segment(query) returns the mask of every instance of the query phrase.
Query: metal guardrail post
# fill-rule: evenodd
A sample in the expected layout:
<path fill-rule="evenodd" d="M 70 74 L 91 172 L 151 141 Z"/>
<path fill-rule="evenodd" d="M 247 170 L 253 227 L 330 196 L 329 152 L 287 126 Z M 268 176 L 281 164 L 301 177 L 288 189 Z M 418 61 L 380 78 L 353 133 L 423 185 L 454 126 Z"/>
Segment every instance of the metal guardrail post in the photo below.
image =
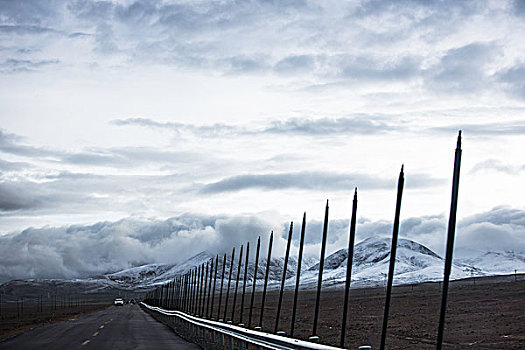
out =
<path fill-rule="evenodd" d="M 273 240 L 273 232 L 272 230 L 270 237 L 268 249 L 267 263 L 266 266 L 265 279 L 264 283 L 262 299 L 260 315 L 259 326 L 258 326 L 262 331 L 263 323 L 263 319 L 265 302 L 266 296 L 269 273 L 271 261 L 271 255 Z"/>
<path fill-rule="evenodd" d="M 258 269 L 259 256 L 260 248 L 260 235 L 258 238 L 256 250 L 256 254 L 254 266 L 254 271 L 252 287 L 251 299 L 250 304 L 249 313 L 248 328 L 251 328 L 252 314 L 253 309 L 254 299 L 256 288 L 256 284 Z"/>
<path fill-rule="evenodd" d="M 293 230 L 293 220 L 290 224 L 287 245 L 283 269 L 283 273 L 279 297 L 276 317 L 275 324 L 274 333 L 277 333 L 279 324 L 280 315 L 282 304 L 284 290 L 286 278 L 287 268 L 289 257 L 289 255 Z"/>
<path fill-rule="evenodd" d="M 303 253 L 304 241 L 306 222 L 306 212 L 304 212 L 303 217 L 301 232 L 300 242 L 298 256 L 296 276 L 296 281 L 295 288 L 291 323 L 290 336 L 293 337 L 295 326 L 296 314 L 298 295 L 300 280 L 301 269 L 302 257 Z"/>
<path fill-rule="evenodd" d="M 341 330 L 340 347 L 344 348 L 346 329 L 347 315 L 348 307 L 349 291 L 350 293 L 351 275 L 353 262 L 353 258 L 355 238 L 356 222 L 357 200 L 357 186 L 354 193 L 352 213 L 350 225 L 349 240 L 347 255 L 347 267 L 346 276 L 345 291 L 343 313 Z"/>
<path fill-rule="evenodd" d="M 164 320 L 173 327 L 174 323 L 179 324 L 184 326 L 186 330 L 182 329 L 178 330 L 182 335 L 186 335 L 195 341 L 210 345 L 210 337 L 213 344 L 218 337 L 221 343 L 218 347 L 222 349 L 233 347 L 238 349 L 247 347 L 260 349 L 301 350 L 342 350 L 341 348 L 313 343 L 281 336 L 264 332 L 261 332 L 230 324 L 199 318 L 180 311 L 167 310 L 142 303 L 140 305 L 155 314 L 156 318 Z M 170 319 L 179 319 L 175 322 L 170 322 Z"/>
<path fill-rule="evenodd" d="M 329 205 L 327 200 L 325 211 L 325 215 L 323 229 L 322 243 L 320 259 L 319 265 L 318 280 L 316 300 L 315 311 L 314 315 L 312 335 L 309 339 L 316 342 L 320 339 L 317 335 L 317 327 L 319 312 L 320 301 L 324 263 L 325 256 L 327 235 L 328 225 Z"/>
<path fill-rule="evenodd" d="M 392 240 L 390 258 L 388 279 L 384 312 L 382 331 L 381 338 L 380 350 L 384 350 L 385 348 L 387 327 L 392 289 L 395 261 L 399 229 L 400 214 L 401 204 L 404 182 L 404 176 L 403 165 L 401 169 L 398 182 L 398 187 L 395 218 L 394 223 Z"/>
<path fill-rule="evenodd" d="M 452 266 L 455 232 L 458 195 L 460 174 L 461 158 L 462 151 L 461 148 L 461 129 L 458 134 L 457 145 L 455 152 L 455 157 L 453 175 L 453 182 L 450 214 L 449 218 L 445 261 L 442 297 L 438 330 L 436 349 L 441 350 L 442 346 L 444 331 L 445 316 L 446 312 L 449 281 Z"/>

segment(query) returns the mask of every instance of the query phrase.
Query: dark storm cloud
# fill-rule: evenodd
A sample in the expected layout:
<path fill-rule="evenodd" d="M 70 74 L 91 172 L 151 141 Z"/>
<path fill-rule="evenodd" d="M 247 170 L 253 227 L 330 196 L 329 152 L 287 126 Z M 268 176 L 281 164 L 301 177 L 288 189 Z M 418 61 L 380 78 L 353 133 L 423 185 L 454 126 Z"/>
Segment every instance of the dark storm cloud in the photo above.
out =
<path fill-rule="evenodd" d="M 210 194 L 228 192 L 234 192 L 254 188 L 268 190 L 294 189 L 309 190 L 318 190 L 349 191 L 356 187 L 372 190 L 389 189 L 395 187 L 395 178 L 390 179 L 364 174 L 346 174 L 322 172 L 306 172 L 270 174 L 251 174 L 235 176 L 223 179 L 217 182 L 207 184 L 202 187 L 200 192 Z M 437 179 L 421 174 L 413 174 L 406 182 L 408 188 L 422 188 L 442 185 L 445 181 L 441 179 Z"/>

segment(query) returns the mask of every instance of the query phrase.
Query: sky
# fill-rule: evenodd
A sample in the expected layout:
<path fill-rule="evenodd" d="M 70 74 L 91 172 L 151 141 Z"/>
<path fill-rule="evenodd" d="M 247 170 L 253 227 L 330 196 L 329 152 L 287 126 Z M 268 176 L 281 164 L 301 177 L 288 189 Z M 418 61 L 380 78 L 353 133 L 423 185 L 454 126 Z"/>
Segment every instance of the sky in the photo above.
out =
<path fill-rule="evenodd" d="M 450 203 L 452 167 L 458 129 L 463 130 L 463 153 L 458 210 L 458 244 L 477 248 L 525 251 L 525 188 L 521 180 L 525 170 L 525 1 L 378 1 L 271 1 L 160 1 L 118 0 L 0 1 L 0 237 L 3 252 L 0 276 L 75 276 L 114 270 L 143 263 L 179 261 L 205 248 L 216 252 L 275 229 L 280 235 L 276 250 L 283 246 L 288 221 L 299 223 L 305 210 L 312 230 L 310 251 L 315 252 L 319 244 L 313 229 L 320 228 L 326 200 L 330 199 L 330 250 L 345 247 L 353 190 L 358 186 L 358 237 L 389 233 L 394 214 L 397 176 L 403 163 L 406 177 L 401 216 L 405 226 L 400 232 L 442 253 Z"/>

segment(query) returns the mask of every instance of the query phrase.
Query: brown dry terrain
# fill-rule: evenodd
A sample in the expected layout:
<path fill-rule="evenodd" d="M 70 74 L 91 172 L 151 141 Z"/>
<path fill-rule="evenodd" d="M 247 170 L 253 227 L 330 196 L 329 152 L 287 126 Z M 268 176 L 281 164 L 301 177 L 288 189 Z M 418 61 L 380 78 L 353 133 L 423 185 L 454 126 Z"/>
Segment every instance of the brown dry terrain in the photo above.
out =
<path fill-rule="evenodd" d="M 514 276 L 489 277 L 463 280 L 451 282 L 449 294 L 444 343 L 444 349 L 525 349 L 525 280 L 522 274 L 516 282 Z M 392 349 L 434 349 L 437 331 L 441 298 L 440 283 L 426 283 L 418 285 L 394 287 L 392 297 L 387 337 L 387 348 Z M 352 289 L 349 306 L 349 315 L 345 346 L 354 350 L 361 345 L 371 345 L 374 350 L 379 348 L 385 298 L 384 287 L 371 289 Z M 318 334 L 322 343 L 335 346 L 339 345 L 344 295 L 344 290 L 323 290 L 321 300 Z M 316 295 L 315 291 L 300 291 L 295 338 L 307 339 L 311 334 Z M 262 330 L 273 332 L 279 292 L 270 292 L 267 296 Z M 286 291 L 278 329 L 289 333 L 294 292 Z M 252 328 L 259 323 L 259 314 L 261 293 L 257 293 L 252 323 Z M 231 319 L 231 298 L 226 319 Z M 244 310 L 243 322 L 247 323 L 248 309 Z M 235 324 L 239 322 L 239 311 L 236 311 Z M 244 304 L 249 306 L 249 293 Z M 240 306 L 240 296 L 236 303 Z"/>
<path fill-rule="evenodd" d="M 455 281 L 451 283 L 447 313 L 444 349 L 525 349 L 525 276 L 519 274 L 517 282 L 513 276 L 488 277 Z M 387 349 L 434 349 L 437 330 L 441 293 L 439 283 L 425 283 L 420 285 L 394 287 L 391 305 L 387 342 Z M 384 288 L 351 289 L 350 303 L 346 342 L 346 348 L 356 349 L 359 345 L 370 345 L 377 350 L 379 345 L 385 297 Z M 323 344 L 338 346 L 339 343 L 344 294 L 343 290 L 323 290 L 321 301 L 318 334 Z M 0 337 L 48 322 L 52 322 L 71 317 L 80 310 L 63 308 L 64 314 L 53 310 L 51 318 L 49 312 L 39 312 L 26 307 L 23 318 L 14 319 L 16 310 L 2 309 L 2 317 Z M 300 291 L 295 337 L 301 339 L 307 339 L 311 334 L 316 294 L 315 291 Z M 263 330 L 273 332 L 279 292 L 273 291 L 268 293 L 264 315 Z M 278 329 L 289 333 L 293 298 L 293 291 L 286 291 Z M 252 322 L 252 328 L 259 323 L 261 293 L 256 293 Z M 250 293 L 246 294 L 243 322 L 248 324 Z M 231 307 L 234 299 L 231 292 L 226 319 L 231 320 Z M 238 294 L 235 323 L 239 323 L 239 308 L 241 296 Z M 216 317 L 218 300 L 216 300 L 212 316 Z M 220 315 L 224 313 L 224 299 Z"/>
<path fill-rule="evenodd" d="M 41 309 L 39 305 L 25 305 L 22 311 L 20 306 L 3 304 L 0 318 L 0 341 L 21 333 L 36 327 L 61 321 L 77 318 L 79 315 L 93 312 L 107 307 L 113 304 L 106 302 L 87 302 L 82 305 L 66 306 L 60 306 L 55 309 L 54 306 L 43 305 Z"/>

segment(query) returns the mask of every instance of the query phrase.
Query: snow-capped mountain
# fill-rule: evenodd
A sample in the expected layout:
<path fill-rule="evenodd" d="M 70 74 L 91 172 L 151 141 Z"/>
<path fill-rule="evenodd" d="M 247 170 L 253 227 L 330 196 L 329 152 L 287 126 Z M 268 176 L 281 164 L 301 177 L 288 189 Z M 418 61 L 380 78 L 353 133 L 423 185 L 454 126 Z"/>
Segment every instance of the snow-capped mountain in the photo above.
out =
<path fill-rule="evenodd" d="M 443 276 L 443 269 L 444 263 L 443 258 L 419 243 L 405 239 L 399 239 L 397 247 L 394 284 L 406 284 L 440 280 Z M 352 283 L 358 286 L 377 285 L 383 283 L 387 275 L 390 258 L 390 252 L 391 238 L 369 238 L 355 245 L 352 270 Z M 346 279 L 346 269 L 348 253 L 347 249 L 342 249 L 325 258 L 325 270 L 323 274 L 323 280 L 326 285 L 336 285 L 344 283 Z M 470 277 L 472 271 L 478 270 L 472 266 L 455 263 L 451 278 L 456 279 Z M 302 277 L 304 289 L 311 285 L 317 283 L 318 263 L 309 269 Z"/>
<path fill-rule="evenodd" d="M 58 283 L 67 283 L 77 288 L 92 292 L 110 289 L 129 290 L 142 290 L 166 283 L 198 266 L 215 260 L 215 256 L 207 252 L 202 252 L 181 263 L 177 264 L 150 264 L 85 279 L 63 280 L 38 280 L 12 281 L 2 285 L 2 289 L 19 285 L 33 286 L 40 284 L 54 286 Z M 420 243 L 405 239 L 399 239 L 397 248 L 394 284 L 409 284 L 441 280 L 443 276 L 444 259 Z M 386 279 L 390 257 L 391 238 L 369 238 L 355 245 L 352 270 L 352 285 L 358 287 L 382 285 Z M 454 260 L 451 279 L 458 279 L 476 276 L 483 276 L 513 273 L 515 269 L 520 272 L 525 271 L 525 255 L 512 252 L 481 252 L 473 251 L 462 251 Z M 341 249 L 325 258 L 323 277 L 323 286 L 338 288 L 345 284 L 348 253 L 347 249 Z M 318 278 L 319 260 L 312 257 L 304 257 L 302 262 L 301 289 L 315 288 Z M 284 262 L 284 257 L 271 258 L 268 289 L 279 288 L 281 281 Z M 297 266 L 297 258 L 291 255 L 288 264 L 285 287 L 291 290 L 295 285 Z M 217 269 L 218 284 L 224 267 L 225 287 L 232 267 L 231 257 L 227 256 L 225 265 L 221 255 Z M 266 270 L 266 259 L 259 259 L 256 282 L 258 290 L 262 288 Z M 255 269 L 253 254 L 247 270 L 247 285 L 251 286 Z M 231 287 L 234 287 L 238 269 L 238 255 L 234 258 Z M 240 286 L 244 276 L 244 257 L 240 278 Z"/>
<path fill-rule="evenodd" d="M 397 248 L 394 284 L 408 284 L 442 280 L 444 259 L 423 245 L 407 239 L 399 239 Z M 352 286 L 374 286 L 383 284 L 387 276 L 390 257 L 391 238 L 369 238 L 355 245 L 352 272 Z M 111 280 L 125 286 L 131 283 L 145 287 L 164 283 L 198 266 L 216 259 L 210 253 L 202 252 L 182 263 L 174 265 L 154 264 L 129 269 L 105 276 Z M 523 255 L 508 252 L 504 253 L 479 253 L 473 254 L 467 259 L 455 258 L 451 278 L 456 279 L 478 276 L 511 273 L 515 269 L 525 271 L 525 259 Z M 346 269 L 348 253 L 347 249 L 341 249 L 325 258 L 323 277 L 323 285 L 335 287 L 342 286 L 346 279 Z M 304 257 L 302 262 L 301 289 L 314 288 L 317 283 L 319 263 L 316 258 Z M 280 286 L 284 262 L 284 257 L 275 257 L 271 259 L 268 289 L 275 289 Z M 289 257 L 285 287 L 289 289 L 294 287 L 297 268 L 297 257 Z M 266 269 L 266 259 L 260 259 L 258 264 L 257 279 L 257 289 L 262 288 Z M 250 260 L 247 272 L 247 285 L 251 286 L 255 270 L 254 261 Z M 227 255 L 224 272 L 226 286 L 231 266 L 231 257 Z M 238 256 L 234 259 L 232 275 L 232 289 L 235 284 L 238 268 Z M 217 276 L 220 281 L 224 264 L 223 256 L 220 256 L 217 268 Z M 244 275 L 244 258 L 240 278 L 241 286 Z"/>

